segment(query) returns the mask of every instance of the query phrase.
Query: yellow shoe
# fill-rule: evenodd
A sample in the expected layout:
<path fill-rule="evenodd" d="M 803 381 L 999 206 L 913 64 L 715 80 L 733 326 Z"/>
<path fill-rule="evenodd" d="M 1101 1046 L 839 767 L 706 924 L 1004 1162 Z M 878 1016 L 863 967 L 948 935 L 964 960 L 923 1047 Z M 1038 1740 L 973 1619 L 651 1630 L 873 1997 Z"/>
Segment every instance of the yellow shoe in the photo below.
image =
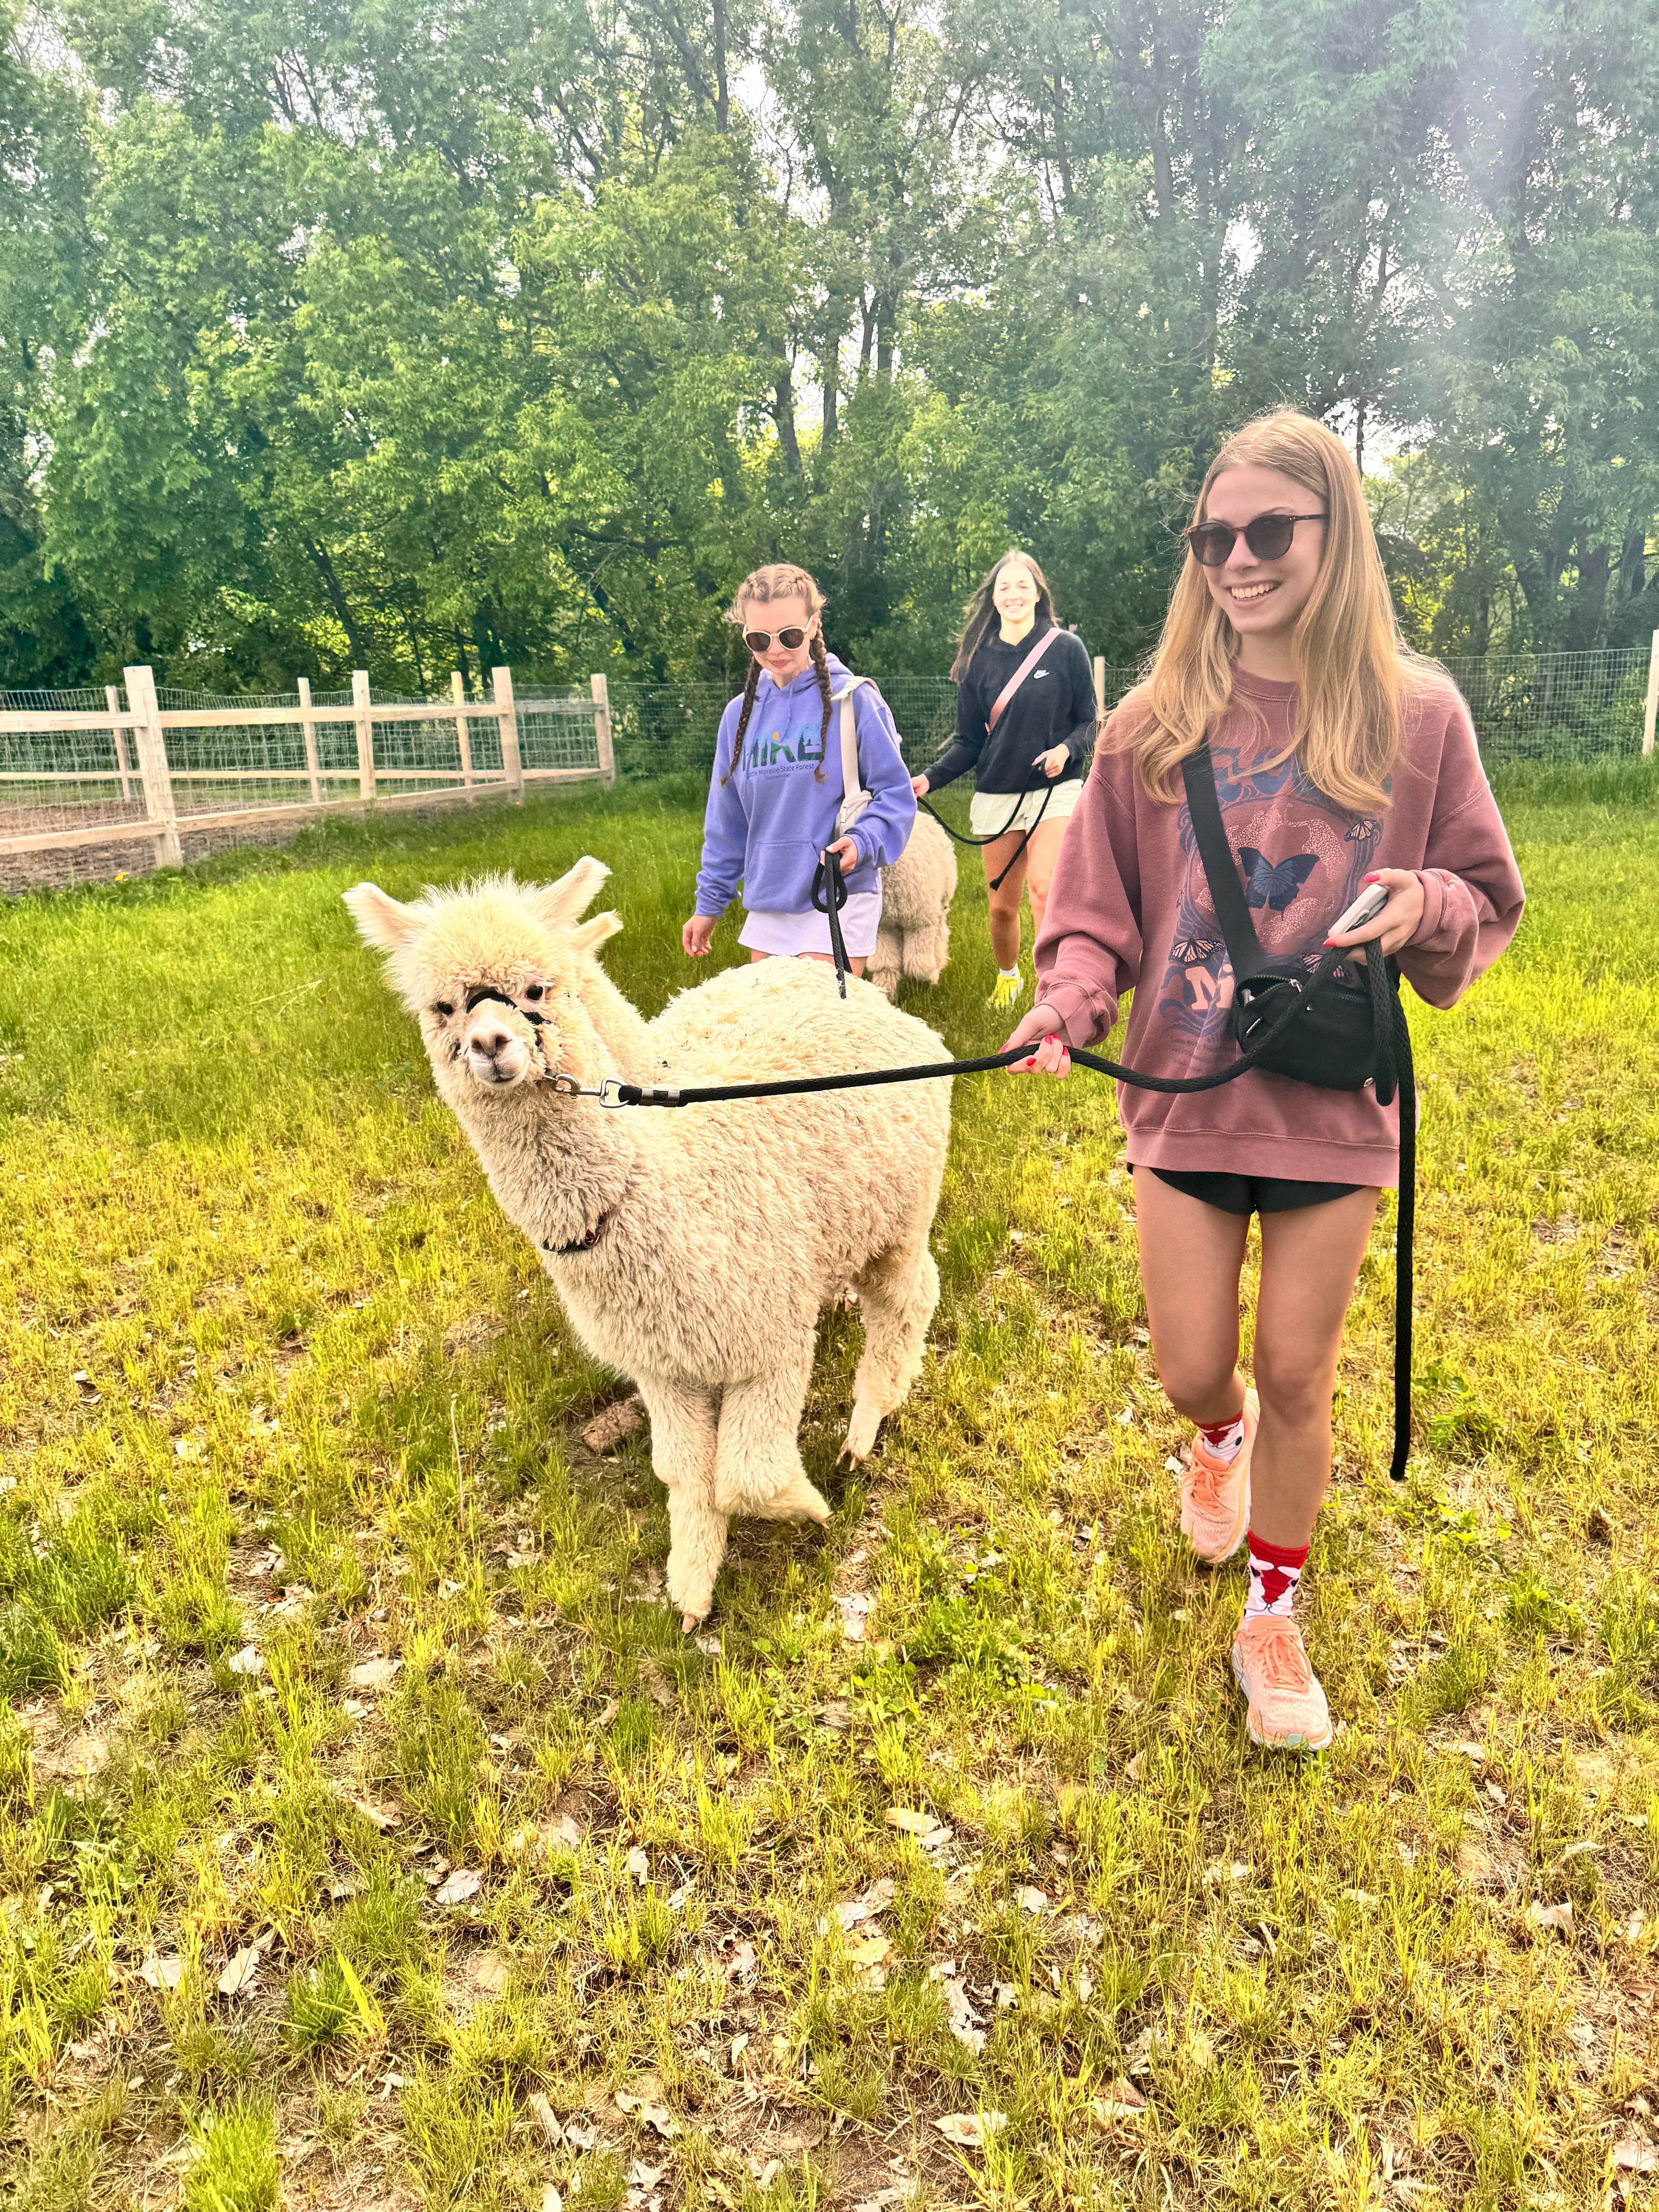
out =
<path fill-rule="evenodd" d="M 1017 972 L 1012 975 L 998 975 L 994 988 L 986 1003 L 993 1009 L 1007 1009 L 1015 1006 L 1024 994 L 1026 984 L 1023 973 Z"/>

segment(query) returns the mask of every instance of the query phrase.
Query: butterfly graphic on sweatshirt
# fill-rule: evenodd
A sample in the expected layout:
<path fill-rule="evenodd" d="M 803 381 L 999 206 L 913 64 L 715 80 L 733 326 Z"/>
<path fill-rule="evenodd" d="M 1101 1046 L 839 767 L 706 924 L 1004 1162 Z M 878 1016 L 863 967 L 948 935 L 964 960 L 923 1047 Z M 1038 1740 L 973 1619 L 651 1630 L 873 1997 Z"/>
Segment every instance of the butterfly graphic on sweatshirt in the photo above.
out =
<path fill-rule="evenodd" d="M 1265 908 L 1281 914 L 1297 899 L 1304 884 L 1320 865 L 1317 854 L 1302 853 L 1274 864 L 1252 846 L 1240 847 L 1238 857 L 1243 872 L 1247 905 L 1252 908 Z"/>

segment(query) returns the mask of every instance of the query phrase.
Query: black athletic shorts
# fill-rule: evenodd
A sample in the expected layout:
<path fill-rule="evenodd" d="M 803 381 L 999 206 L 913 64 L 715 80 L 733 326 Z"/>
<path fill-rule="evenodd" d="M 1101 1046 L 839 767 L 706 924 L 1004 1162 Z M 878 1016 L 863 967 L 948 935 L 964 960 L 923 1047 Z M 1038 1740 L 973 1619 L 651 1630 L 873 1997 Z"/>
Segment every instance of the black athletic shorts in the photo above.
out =
<path fill-rule="evenodd" d="M 1313 1206 L 1349 1195 L 1367 1187 L 1362 1184 L 1313 1182 L 1215 1172 L 1169 1171 L 1152 1169 L 1159 1180 L 1231 1215 L 1247 1218 L 1253 1213 L 1278 1213 Z"/>

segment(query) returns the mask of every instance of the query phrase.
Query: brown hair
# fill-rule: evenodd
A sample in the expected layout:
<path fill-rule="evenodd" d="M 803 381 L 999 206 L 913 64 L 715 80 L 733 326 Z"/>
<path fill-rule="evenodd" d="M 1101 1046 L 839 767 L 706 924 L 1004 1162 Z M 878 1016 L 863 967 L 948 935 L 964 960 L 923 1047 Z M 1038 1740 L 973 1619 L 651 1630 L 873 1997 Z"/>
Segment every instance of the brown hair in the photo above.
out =
<path fill-rule="evenodd" d="M 1404 704 L 1431 666 L 1402 641 L 1356 465 L 1342 441 L 1319 422 L 1287 408 L 1269 412 L 1245 425 L 1221 447 L 1205 477 L 1193 519 L 1205 520 L 1207 496 L 1219 474 L 1249 464 L 1277 471 L 1304 488 L 1328 516 L 1321 568 L 1290 641 L 1298 699 L 1291 743 L 1273 766 L 1297 753 L 1308 776 L 1322 793 L 1351 812 L 1381 809 L 1400 750 Z M 1188 547 L 1148 673 L 1126 700 L 1118 749 L 1135 751 L 1138 780 L 1149 798 L 1172 804 L 1182 795 L 1181 765 L 1228 703 L 1240 641 Z"/>
<path fill-rule="evenodd" d="M 738 587 L 725 618 L 740 629 L 744 624 L 746 607 L 793 596 L 801 598 L 807 609 L 809 620 L 822 614 L 826 598 L 811 574 L 796 566 L 773 562 L 751 572 Z M 833 700 L 821 623 L 811 638 L 809 650 L 822 700 L 820 754 L 813 778 L 823 782 Z M 762 664 L 750 654 L 730 762 L 721 782 L 727 782 L 737 770 L 757 689 Z"/>
<path fill-rule="evenodd" d="M 1057 626 L 1048 585 L 1042 569 L 1030 555 L 1012 547 L 999 558 L 969 597 L 957 641 L 957 651 L 949 672 L 950 679 L 959 684 L 965 678 L 975 653 L 1000 621 L 992 597 L 999 576 L 1010 562 L 1018 561 L 1030 572 L 1037 590 L 1037 610 L 1053 626 Z"/>

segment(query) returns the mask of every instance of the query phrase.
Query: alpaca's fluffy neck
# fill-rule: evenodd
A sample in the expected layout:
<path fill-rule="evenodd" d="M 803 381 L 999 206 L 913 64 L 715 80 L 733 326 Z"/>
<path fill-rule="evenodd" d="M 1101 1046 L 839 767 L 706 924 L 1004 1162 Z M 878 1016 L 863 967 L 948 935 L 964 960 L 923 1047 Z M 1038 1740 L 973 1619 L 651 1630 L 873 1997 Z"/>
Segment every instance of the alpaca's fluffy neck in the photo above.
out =
<path fill-rule="evenodd" d="M 540 1249 L 556 1251 L 576 1243 L 638 1194 L 641 1155 L 621 1116 L 589 1100 L 563 1099 L 541 1083 L 521 1085 L 501 1097 L 491 1096 L 459 1073 L 442 1085 L 485 1171 L 492 1190 L 507 1215 Z"/>

